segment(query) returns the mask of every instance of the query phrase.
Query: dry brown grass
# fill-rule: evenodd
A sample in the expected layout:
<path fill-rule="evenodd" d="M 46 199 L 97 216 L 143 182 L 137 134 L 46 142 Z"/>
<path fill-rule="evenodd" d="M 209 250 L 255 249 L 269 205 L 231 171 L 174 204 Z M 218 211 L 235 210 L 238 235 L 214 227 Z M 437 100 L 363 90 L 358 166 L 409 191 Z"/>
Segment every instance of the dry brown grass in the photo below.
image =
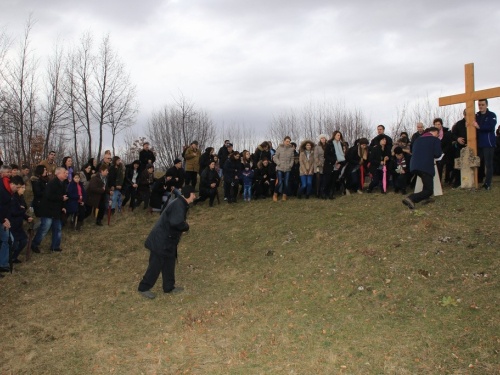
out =
<path fill-rule="evenodd" d="M 162 295 L 160 285 L 155 286 L 156 300 L 146 300 L 135 291 L 147 264 L 148 253 L 142 245 L 156 219 L 140 211 L 114 215 L 111 227 L 98 228 L 89 219 L 80 233 L 63 231 L 62 254 L 47 253 L 48 239 L 42 245 L 43 254 L 34 254 L 32 262 L 16 267 L 14 274 L 1 280 L 2 298 L 0 373 L 4 374 L 248 374 L 373 373 L 396 374 L 434 373 L 482 374 L 499 372 L 500 331 L 499 327 L 498 232 L 500 188 L 487 192 L 450 191 L 414 215 L 401 204 L 401 195 L 368 195 L 343 197 L 332 202 L 313 199 L 273 203 L 269 200 L 218 206 L 210 210 L 206 204 L 192 208 L 188 217 L 192 229 L 181 241 L 176 279 L 187 290 L 177 295 Z M 460 299 L 456 306 L 442 306 L 442 297 Z"/>

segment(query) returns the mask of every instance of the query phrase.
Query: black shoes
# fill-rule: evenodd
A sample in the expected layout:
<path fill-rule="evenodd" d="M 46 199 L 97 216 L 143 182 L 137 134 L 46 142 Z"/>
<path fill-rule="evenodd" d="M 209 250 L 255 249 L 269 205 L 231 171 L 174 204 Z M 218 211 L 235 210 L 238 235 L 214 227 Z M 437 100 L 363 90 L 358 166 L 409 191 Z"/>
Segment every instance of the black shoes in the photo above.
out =
<path fill-rule="evenodd" d="M 102 221 L 100 220 L 96 220 L 96 225 L 99 226 L 103 226 Z"/>
<path fill-rule="evenodd" d="M 402 203 L 406 205 L 409 209 L 413 210 L 415 209 L 415 205 L 413 201 L 411 199 L 407 198 L 406 198 L 402 200 Z"/>
<path fill-rule="evenodd" d="M 12 262 L 14 264 L 18 264 L 22 263 L 22 261 L 18 259 L 13 259 Z"/>
<path fill-rule="evenodd" d="M 51 249 L 52 252 L 60 252 L 63 250 L 60 248 L 54 248 L 56 249 Z"/>
<path fill-rule="evenodd" d="M 40 248 L 39 250 L 38 246 L 36 246 L 32 245 L 31 248 L 31 250 L 35 253 L 40 253 Z"/>
<path fill-rule="evenodd" d="M 10 268 L 6 267 L 0 267 L 0 271 L 1 273 L 5 273 L 10 272 Z"/>

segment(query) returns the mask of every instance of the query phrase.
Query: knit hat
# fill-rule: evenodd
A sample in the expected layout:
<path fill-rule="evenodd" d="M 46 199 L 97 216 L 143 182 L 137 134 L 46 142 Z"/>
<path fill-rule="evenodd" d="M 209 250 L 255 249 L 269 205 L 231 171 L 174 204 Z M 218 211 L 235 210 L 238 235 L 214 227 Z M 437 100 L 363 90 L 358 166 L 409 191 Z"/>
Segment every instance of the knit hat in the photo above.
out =
<path fill-rule="evenodd" d="M 198 146 L 198 141 L 194 140 L 196 141 L 192 141 L 191 144 L 191 145 L 194 144 Z"/>
<path fill-rule="evenodd" d="M 319 140 L 320 142 L 321 138 L 326 138 L 324 139 L 328 140 L 328 136 L 325 134 L 320 134 L 318 138 L 318 142 Z"/>
<path fill-rule="evenodd" d="M 154 168 L 154 165 L 149 163 L 146 165 L 146 169 Z"/>
<path fill-rule="evenodd" d="M 173 164 L 175 165 L 182 162 L 179 158 L 177 158 L 175 159 Z"/>

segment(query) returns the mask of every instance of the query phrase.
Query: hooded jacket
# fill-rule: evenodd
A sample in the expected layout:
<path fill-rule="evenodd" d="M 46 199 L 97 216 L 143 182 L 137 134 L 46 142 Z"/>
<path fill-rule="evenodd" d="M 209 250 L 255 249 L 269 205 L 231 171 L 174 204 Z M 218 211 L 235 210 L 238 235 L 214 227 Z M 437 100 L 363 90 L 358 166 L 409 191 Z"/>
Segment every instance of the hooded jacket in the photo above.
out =
<path fill-rule="evenodd" d="M 314 174 L 314 166 L 316 165 L 315 158 L 316 158 L 315 153 L 315 146 L 313 141 L 309 140 L 304 140 L 299 147 L 300 154 L 299 155 L 299 161 L 300 165 L 299 169 L 300 171 L 300 175 L 310 175 Z M 307 157 L 306 148 L 306 144 L 311 144 L 311 148 L 309 158 Z"/>

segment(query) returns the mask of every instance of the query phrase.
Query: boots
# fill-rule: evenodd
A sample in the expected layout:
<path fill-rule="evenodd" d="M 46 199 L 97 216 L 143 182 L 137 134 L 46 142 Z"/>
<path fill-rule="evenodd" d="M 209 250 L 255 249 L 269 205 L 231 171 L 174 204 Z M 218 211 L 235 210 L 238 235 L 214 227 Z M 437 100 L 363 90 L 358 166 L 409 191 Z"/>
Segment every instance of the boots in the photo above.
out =
<path fill-rule="evenodd" d="M 102 221 L 99 219 L 96 220 L 96 225 L 99 226 L 103 226 Z"/>
<path fill-rule="evenodd" d="M 287 200 L 287 195 L 285 194 L 282 195 L 282 200 L 285 201 Z"/>
<path fill-rule="evenodd" d="M 274 193 L 273 197 L 273 201 L 277 202 L 278 200 L 278 193 Z"/>

